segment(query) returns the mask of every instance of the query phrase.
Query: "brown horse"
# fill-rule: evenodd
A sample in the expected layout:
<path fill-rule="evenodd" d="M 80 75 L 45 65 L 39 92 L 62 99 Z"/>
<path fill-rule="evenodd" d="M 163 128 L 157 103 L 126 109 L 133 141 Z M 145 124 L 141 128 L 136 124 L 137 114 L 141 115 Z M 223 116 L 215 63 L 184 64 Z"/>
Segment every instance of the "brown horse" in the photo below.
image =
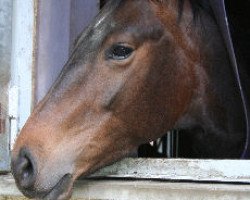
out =
<path fill-rule="evenodd" d="M 245 135 L 244 118 L 240 96 L 230 64 L 227 52 L 210 7 L 208 1 L 194 0 L 110 0 L 93 22 L 80 36 L 72 54 L 54 85 L 44 99 L 37 105 L 17 139 L 12 156 L 12 169 L 18 188 L 28 197 L 50 199 L 68 199 L 71 195 L 73 183 L 81 175 L 86 176 L 104 166 L 112 163 L 135 152 L 140 144 L 152 141 L 162 136 L 167 130 L 174 129 L 182 130 L 192 141 L 192 157 L 236 158 L 240 156 L 244 148 Z"/>

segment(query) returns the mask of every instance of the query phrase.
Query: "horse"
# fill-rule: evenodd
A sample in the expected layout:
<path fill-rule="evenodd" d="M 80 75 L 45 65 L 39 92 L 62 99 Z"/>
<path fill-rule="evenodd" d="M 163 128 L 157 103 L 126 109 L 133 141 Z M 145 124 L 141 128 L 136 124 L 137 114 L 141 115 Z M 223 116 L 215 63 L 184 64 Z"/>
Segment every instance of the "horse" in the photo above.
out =
<path fill-rule="evenodd" d="M 12 171 L 17 185 L 24 195 L 30 198 L 49 199 L 69 199 L 72 193 L 72 188 L 75 181 L 79 176 L 87 176 L 99 169 L 115 162 L 136 152 L 139 145 L 153 141 L 160 137 L 169 130 L 179 130 L 192 141 L 189 145 L 192 151 L 192 157 L 209 158 L 239 158 L 245 146 L 246 137 L 245 119 L 239 89 L 233 73 L 228 53 L 210 4 L 208 0 L 109 0 L 94 20 L 81 34 L 77 40 L 71 55 L 56 81 L 42 101 L 37 105 L 27 121 L 16 141 L 12 153 Z"/>

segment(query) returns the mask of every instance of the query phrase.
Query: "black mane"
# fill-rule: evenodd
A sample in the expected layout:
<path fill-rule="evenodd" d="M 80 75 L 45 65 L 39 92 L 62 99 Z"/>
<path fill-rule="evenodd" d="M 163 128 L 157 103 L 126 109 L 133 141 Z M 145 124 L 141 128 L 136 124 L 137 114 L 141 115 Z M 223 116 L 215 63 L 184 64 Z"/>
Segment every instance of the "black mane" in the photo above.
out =
<path fill-rule="evenodd" d="M 192 8 L 194 16 L 194 20 L 197 19 L 200 9 L 204 10 L 210 14 L 212 14 L 212 12 L 209 1 L 207 0 L 189 0 L 192 6 Z M 179 13 L 180 18 L 181 18 L 183 9 L 183 7 L 185 0 L 176 0 L 178 1 Z M 102 8 L 106 3 L 112 1 L 110 0 L 101 0 L 100 3 L 100 8 Z M 117 1 L 119 0 L 114 0 Z"/>
<path fill-rule="evenodd" d="M 191 4 L 194 18 L 195 21 L 197 19 L 201 10 L 205 11 L 206 12 L 212 16 L 213 16 L 213 14 L 210 4 L 208 0 L 189 0 L 190 4 Z M 179 14 L 180 18 L 181 18 L 183 10 L 183 8 L 184 2 L 187 0 L 178 0 Z"/>

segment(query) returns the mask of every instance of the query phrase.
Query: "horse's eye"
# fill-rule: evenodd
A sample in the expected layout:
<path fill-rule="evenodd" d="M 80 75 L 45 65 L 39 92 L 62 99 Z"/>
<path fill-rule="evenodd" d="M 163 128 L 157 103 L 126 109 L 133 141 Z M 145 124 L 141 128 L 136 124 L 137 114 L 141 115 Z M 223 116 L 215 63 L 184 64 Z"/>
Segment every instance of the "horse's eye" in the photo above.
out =
<path fill-rule="evenodd" d="M 116 60 L 123 60 L 127 58 L 132 54 L 133 50 L 133 48 L 120 44 L 115 44 L 117 45 L 114 45 L 110 48 L 106 54 L 106 58 Z"/>

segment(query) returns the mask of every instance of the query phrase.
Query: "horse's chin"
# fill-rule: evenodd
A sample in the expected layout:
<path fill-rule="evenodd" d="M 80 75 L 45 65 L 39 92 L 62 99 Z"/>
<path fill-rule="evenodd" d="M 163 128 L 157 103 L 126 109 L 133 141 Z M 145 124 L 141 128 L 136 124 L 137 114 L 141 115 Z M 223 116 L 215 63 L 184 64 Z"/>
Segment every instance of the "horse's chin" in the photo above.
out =
<path fill-rule="evenodd" d="M 73 183 L 74 182 L 71 174 L 65 174 L 54 187 L 48 191 L 38 191 L 31 189 L 20 189 L 25 196 L 29 198 L 36 199 L 40 199 L 49 200 L 54 199 L 61 200 L 65 200 L 70 199 L 71 195 L 72 195 Z"/>
<path fill-rule="evenodd" d="M 58 183 L 45 195 L 42 199 L 48 200 L 53 199 L 63 200 L 70 199 L 70 198 L 72 194 L 73 182 L 74 182 L 71 174 L 65 174 Z"/>

